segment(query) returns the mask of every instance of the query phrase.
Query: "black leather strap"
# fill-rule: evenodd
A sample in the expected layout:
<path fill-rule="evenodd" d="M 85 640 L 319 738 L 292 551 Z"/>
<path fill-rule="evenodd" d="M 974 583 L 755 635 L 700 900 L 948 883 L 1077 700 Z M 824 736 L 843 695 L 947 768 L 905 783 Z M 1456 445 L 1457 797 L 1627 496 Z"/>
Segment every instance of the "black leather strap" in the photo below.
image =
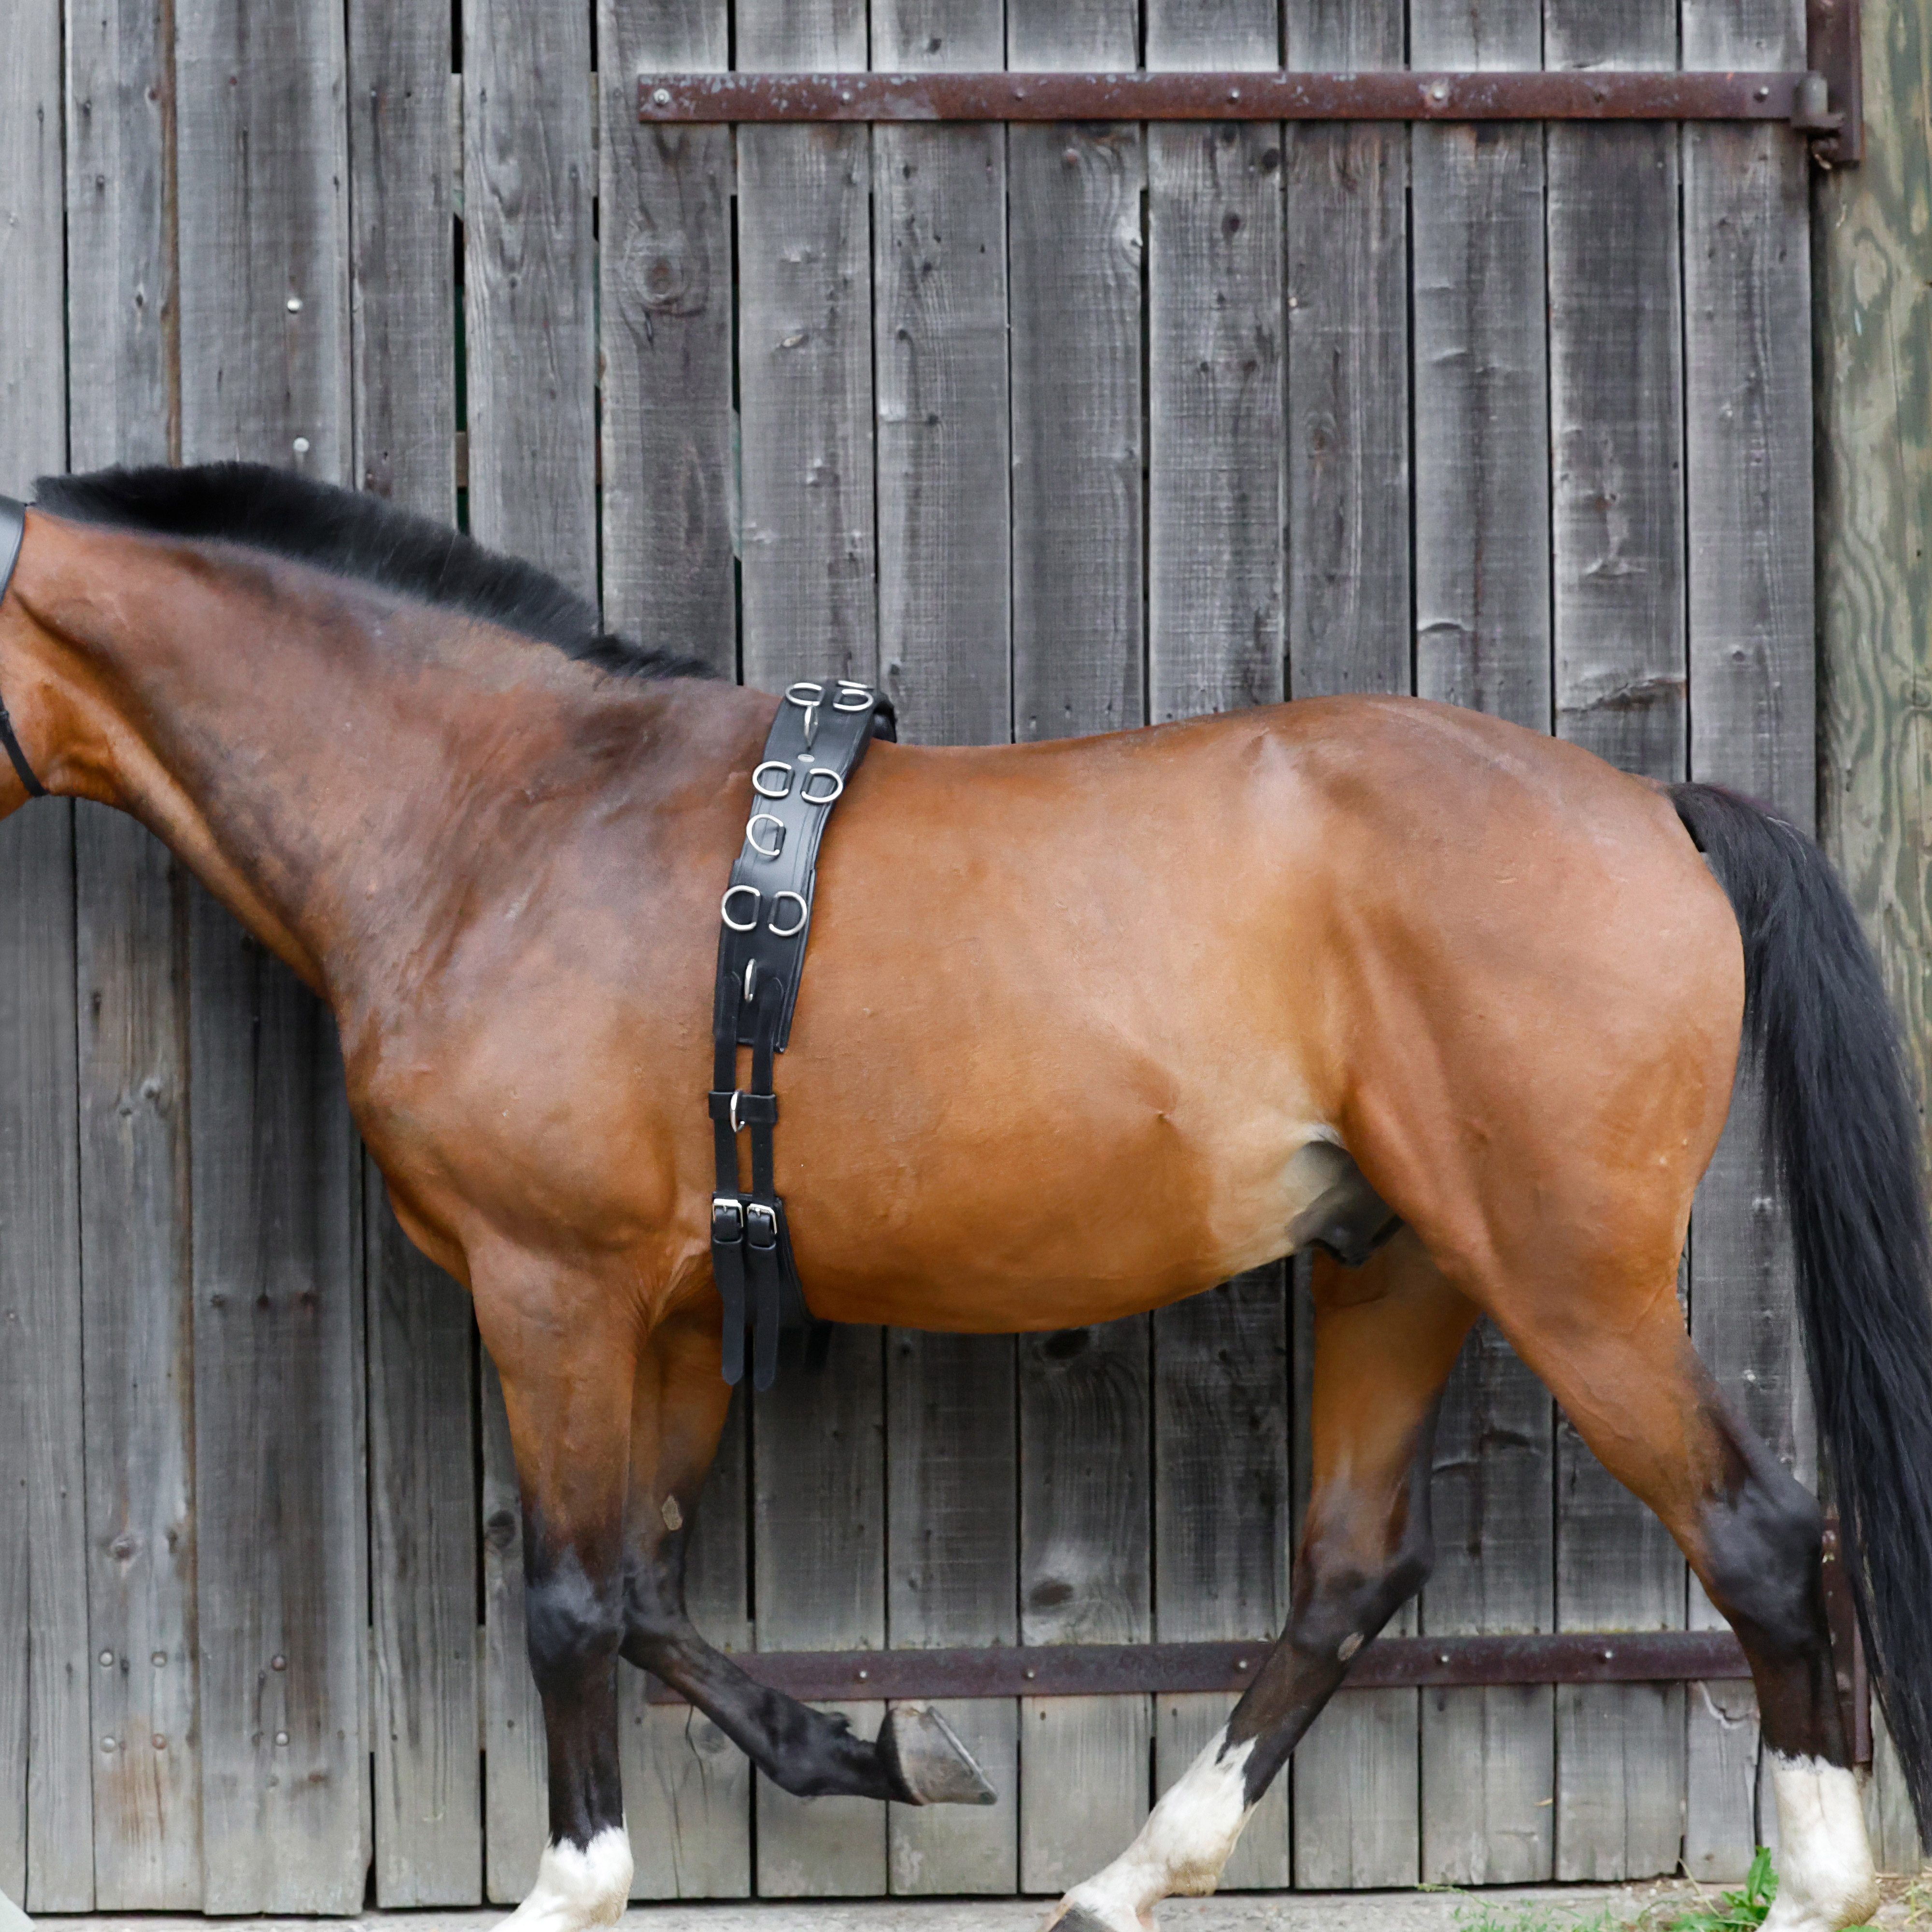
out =
<path fill-rule="evenodd" d="M 830 812 L 874 736 L 894 736 L 892 707 L 877 692 L 844 680 L 797 682 L 788 688 L 753 777 L 754 795 L 744 842 L 723 901 L 714 1011 L 714 1074 L 706 1106 L 713 1123 L 717 1171 L 711 1222 L 714 1271 L 723 1305 L 723 1376 L 734 1385 L 744 1374 L 746 1326 L 753 1330 L 753 1384 L 762 1390 L 776 1378 L 782 1335 L 807 1330 L 809 1354 L 823 1360 L 826 1337 L 811 1314 L 793 1258 L 782 1199 L 776 1192 L 774 1055 L 786 1049 L 809 936 L 818 852 Z M 751 1187 L 741 1189 L 737 1136 L 750 1136 Z M 752 1048 L 750 1086 L 736 1086 L 739 1049 Z"/>
<path fill-rule="evenodd" d="M 0 495 L 0 601 L 3 602 L 17 562 L 25 531 L 25 506 L 15 500 Z M 20 744 L 3 700 L 0 698 L 0 743 L 31 797 L 46 796 L 46 789 L 33 771 Z"/>

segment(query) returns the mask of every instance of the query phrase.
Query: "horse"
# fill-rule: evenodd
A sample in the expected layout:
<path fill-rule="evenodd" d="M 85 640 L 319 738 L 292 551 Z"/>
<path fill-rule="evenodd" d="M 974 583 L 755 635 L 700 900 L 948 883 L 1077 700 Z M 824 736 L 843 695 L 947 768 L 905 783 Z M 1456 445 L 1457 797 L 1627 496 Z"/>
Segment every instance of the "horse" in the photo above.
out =
<path fill-rule="evenodd" d="M 825 1320 L 984 1333 L 1075 1328 L 1155 1308 L 1306 1246 L 1315 1248 L 1312 1484 L 1286 1632 L 1220 1732 L 1118 1856 L 1053 1908 L 1060 1932 L 1148 1932 L 1162 1898 L 1210 1891 L 1245 1821 L 1353 1660 L 1429 1573 L 1430 1438 L 1442 1388 L 1478 1316 L 1490 1316 L 1601 1459 L 1666 1525 L 1747 1653 L 1773 1772 L 1784 1878 L 1769 1932 L 1840 1932 L 1874 1904 L 1873 1868 L 1830 1661 L 1818 1505 L 1744 1425 L 1690 1346 L 1676 1290 L 1694 1191 L 1725 1125 L 1741 1052 L 1755 1052 L 1794 1232 L 1805 1345 L 1874 1670 L 1922 1828 L 1932 1822 L 1932 1282 L 1918 1121 L 1897 1028 L 1852 908 L 1816 845 L 1762 808 L 1710 786 L 1653 784 L 1507 722 L 1408 698 L 1309 700 L 1103 736 L 981 749 L 874 746 L 828 828 L 790 1048 L 778 1068 L 780 1183 L 812 1310 Z M 530 1657 L 547 1726 L 550 1835 L 515 1927 L 573 1932 L 616 1920 L 633 1874 L 618 1771 L 617 1663 L 650 1670 L 706 1713 L 784 1790 L 924 1802 L 982 1800 L 985 1780 L 935 1714 L 898 1707 L 874 1739 L 754 1682 L 692 1628 L 682 1602 L 684 1550 L 728 1405 L 710 1260 L 712 998 L 720 908 L 777 700 L 603 631 L 594 608 L 547 575 L 369 496 L 234 464 L 41 478 L 0 614 L 0 683 L 19 756 L 0 771 L 0 812 L 46 789 L 131 812 L 333 1010 L 354 1114 L 410 1238 L 466 1288 L 502 1383 L 524 1515 Z"/>

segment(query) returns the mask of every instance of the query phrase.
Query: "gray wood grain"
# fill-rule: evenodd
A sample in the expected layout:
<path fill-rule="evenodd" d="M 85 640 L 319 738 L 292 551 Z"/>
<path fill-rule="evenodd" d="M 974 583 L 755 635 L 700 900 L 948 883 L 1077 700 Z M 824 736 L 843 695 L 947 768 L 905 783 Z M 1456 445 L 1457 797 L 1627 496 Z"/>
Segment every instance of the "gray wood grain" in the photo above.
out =
<path fill-rule="evenodd" d="M 464 1291 L 417 1253 L 397 1225 L 374 1166 L 365 1173 L 371 1584 L 371 1727 L 376 1898 L 386 1908 L 482 1902 L 476 1589 L 479 1556 L 474 1493 L 476 1431 L 473 1325 Z M 455 289 L 447 97 L 452 55 L 452 10 L 416 0 L 398 7 L 356 0 L 348 14 L 355 321 L 355 472 L 362 487 L 441 522 L 455 520 Z"/>
<path fill-rule="evenodd" d="M 367 1616 L 358 1182 L 333 1031 L 322 1008 L 196 890 L 189 910 L 198 1610 L 206 1909 L 214 1911 L 348 1911 L 361 1904 L 367 1860 L 368 1747 L 363 1730 Z M 344 22 L 340 10 L 309 4 L 278 13 L 273 32 L 237 0 L 182 0 L 176 10 L 182 331 L 196 349 L 182 370 L 182 453 L 189 460 L 238 454 L 339 482 L 350 473 L 351 432 Z"/>
<path fill-rule="evenodd" d="M 482 1454 L 480 1512 L 482 1548 L 482 1738 L 485 1763 L 483 1814 L 484 1891 L 492 1904 L 517 1904 L 530 1888 L 548 1834 L 547 1752 L 541 1705 L 529 1668 L 523 1586 L 523 1522 L 513 1448 L 499 1376 L 486 1352 L 481 1355 Z"/>
<path fill-rule="evenodd" d="M 745 128 L 739 130 L 740 388 L 741 392 L 742 673 L 747 683 L 776 691 L 794 678 L 832 674 L 872 682 L 878 675 L 873 440 L 870 133 L 862 127 Z M 772 70 L 863 69 L 868 58 L 863 0 L 807 0 L 786 8 L 747 9 L 737 22 L 740 68 Z"/>
<path fill-rule="evenodd" d="M 1344 690 L 1406 691 L 1411 688 L 1409 382 L 1406 129 L 1367 123 L 1286 130 L 1288 528 L 1288 692 L 1296 697 Z M 1375 1690 L 1340 1693 L 1298 1749 L 1293 1767 L 1296 1883 L 1304 1885 L 1412 1884 L 1419 1874 L 1416 1694 Z M 1290 0 L 1286 11 L 1287 58 L 1294 68 L 1378 68 L 1403 64 L 1403 10 L 1388 0 L 1342 8 L 1325 0 Z M 1413 1611 L 1405 1611 L 1390 1630 L 1412 1629 Z"/>
<path fill-rule="evenodd" d="M 588 8 L 527 8 L 510 0 L 464 0 L 464 214 L 470 517 L 482 541 L 541 563 L 581 593 L 595 596 L 597 580 L 593 202 L 596 177 L 590 121 L 590 16 Z"/>
<path fill-rule="evenodd" d="M 1552 128 L 1547 144 L 1556 724 L 1558 733 L 1626 768 L 1666 778 L 1684 775 L 1687 752 L 1682 388 L 1677 130 L 1634 124 L 1613 128 Z M 1637 1876 L 1672 1868 L 1682 1844 L 1685 1714 L 1681 1687 L 1564 1687 L 1557 1691 L 1557 1876 L 1562 1879 Z M 1654 1516 L 1604 1472 L 1565 1422 L 1558 1426 L 1557 1608 L 1559 1628 L 1657 1628 L 1682 1624 L 1685 1588 L 1682 1560 Z M 1545 57 L 1552 68 L 1671 66 L 1677 58 L 1676 8 L 1667 0 L 1548 0 Z"/>
<path fill-rule="evenodd" d="M 1543 731 L 1551 728 L 1552 686 L 1544 141 L 1540 126 L 1418 127 L 1412 130 L 1414 304 L 1415 676 L 1419 694 L 1481 709 Z M 1470 1342 L 1446 1395 L 1436 1448 L 1438 1568 L 1423 1602 L 1423 1624 L 1431 1634 L 1547 1630 L 1552 1616 L 1553 1414 L 1547 1394 L 1486 1323 Z M 1422 1696 L 1423 1873 L 1428 1881 L 1462 1884 L 1521 1882 L 1550 1877 L 1553 1859 L 1553 1691 L 1544 1686 L 1432 1689 Z M 1425 69 L 1530 68 L 1540 65 L 1541 10 L 1534 0 L 1414 0 L 1411 8 L 1411 64 Z"/>
<path fill-rule="evenodd" d="M 785 1375 L 753 1405 L 754 1559 L 757 1579 L 757 1646 L 765 1650 L 883 1648 L 886 1638 L 884 1580 L 885 1465 L 881 1330 L 852 1326 L 836 1330 L 824 1376 Z M 760 1774 L 757 1781 L 756 1888 L 761 1896 L 867 1896 L 884 1892 L 887 1884 L 887 1808 L 858 1798 L 795 1798 Z M 860 1735 L 872 1735 L 884 1714 L 884 1704 L 860 1702 L 823 1706 L 846 1714 Z"/>
<path fill-rule="evenodd" d="M 1814 590 L 1808 161 L 1774 130 L 1688 125 L 1683 133 L 1690 774 L 1773 802 L 1802 827 L 1814 824 L 1817 770 Z M 1742 1084 L 1725 1136 L 1696 1198 L 1691 1247 L 1691 1329 L 1698 1349 L 1746 1419 L 1803 1481 L 1817 1483 L 1816 1442 L 1799 1340 L 1790 1234 L 1768 1178 L 1759 1093 Z M 1752 1702 L 1742 1687 L 1690 1688 L 1686 1868 L 1700 1879 L 1735 1878 L 1751 1858 L 1756 1730 Z M 1742 8 L 1688 0 L 1681 17 L 1687 66 L 1775 69 L 1803 63 L 1803 8 L 1782 0 L 1751 0 Z M 1722 1623 L 1694 1580 L 1689 1619 L 1694 1628 Z"/>
<path fill-rule="evenodd" d="M 97 805 L 76 808 L 76 850 L 81 1197 L 91 1635 L 93 1720 L 98 1736 L 117 1743 L 94 1753 L 96 1904 L 102 1910 L 198 1909 L 202 1896 L 195 1550 L 193 1315 L 189 1209 L 186 880 L 164 848 L 132 821 Z"/>
<path fill-rule="evenodd" d="M 72 808 L 60 803 L 21 817 L 0 830 L 0 863 L 9 887 L 40 915 L 5 939 L 7 1036 L 0 1058 L 9 1091 L 0 1106 L 0 1221 L 11 1232 L 0 1256 L 0 1312 L 7 1329 L 0 1370 L 0 1430 L 10 1477 L 0 1524 L 11 1536 L 13 1580 L 0 1586 L 0 1745 L 17 1768 L 0 1806 L 0 1886 L 35 1910 L 87 1910 L 93 1904 L 92 1765 L 75 1120 Z M 44 8 L 14 16 L 0 87 L 0 486 L 25 496 L 36 472 L 65 467 L 62 51 L 58 14 Z"/>
<path fill-rule="evenodd" d="M 626 1667 L 620 1674 L 623 1780 L 636 1873 L 634 1897 L 682 1898 L 742 1897 L 751 1891 L 753 1771 L 747 1758 L 715 1725 L 694 1709 L 650 1704 L 644 1675 Z M 692 1525 L 687 1579 L 687 1606 L 697 1626 L 711 1642 L 728 1652 L 752 1649 L 748 1478 L 748 1400 L 736 1398 Z"/>
<path fill-rule="evenodd" d="M 736 488 L 733 392 L 732 138 L 724 128 L 640 127 L 635 113 L 634 75 L 643 68 L 720 70 L 730 64 L 727 0 L 694 0 L 644 9 L 603 0 L 597 12 L 602 94 L 599 235 L 603 596 L 607 624 L 699 657 L 728 675 L 735 670 L 737 647 L 734 526 Z"/>
<path fill-rule="evenodd" d="M 1022 1643 L 1133 1642 L 1152 1636 L 1150 1325 L 1144 1317 L 1020 1338 L 1019 1344 L 1020 1635 Z M 1021 1767 L 1024 1802 L 1020 1826 L 1021 1888 L 1030 1892 L 1058 1891 L 1090 1874 L 1125 1846 L 1142 1823 L 1149 1800 L 1147 1778 L 1151 1716 L 1145 1696 L 1033 1698 L 1022 1703 Z"/>
<path fill-rule="evenodd" d="M 1278 1265 L 1254 1271 L 1156 1313 L 1153 1321 L 1154 1629 L 1161 1642 L 1274 1637 L 1286 1622 L 1292 1533 L 1286 1398 L 1289 1381 L 1286 1270 Z M 1222 1877 L 1222 1889 L 1286 1888 L 1292 1882 L 1288 1778 L 1280 1778 L 1249 1822 Z M 1226 1696 L 1165 1695 L 1156 1699 L 1156 1795 L 1180 1775 L 1226 1720 L 1232 1703 Z"/>

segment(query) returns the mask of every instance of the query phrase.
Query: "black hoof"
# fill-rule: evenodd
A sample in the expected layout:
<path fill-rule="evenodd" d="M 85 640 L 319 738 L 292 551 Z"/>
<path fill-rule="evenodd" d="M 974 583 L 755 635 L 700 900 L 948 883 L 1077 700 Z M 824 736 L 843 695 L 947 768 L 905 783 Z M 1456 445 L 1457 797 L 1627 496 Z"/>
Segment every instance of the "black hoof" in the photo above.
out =
<path fill-rule="evenodd" d="M 948 1803 L 988 1805 L 997 1802 L 997 1795 L 962 1743 L 938 1714 L 921 1703 L 901 1703 L 890 1710 L 878 1736 L 878 1748 L 898 1790 L 900 1801 L 919 1804 Z"/>
<path fill-rule="evenodd" d="M 1074 1907 L 1056 1922 L 1053 1932 L 1114 1932 L 1114 1929 L 1079 1907 Z"/>

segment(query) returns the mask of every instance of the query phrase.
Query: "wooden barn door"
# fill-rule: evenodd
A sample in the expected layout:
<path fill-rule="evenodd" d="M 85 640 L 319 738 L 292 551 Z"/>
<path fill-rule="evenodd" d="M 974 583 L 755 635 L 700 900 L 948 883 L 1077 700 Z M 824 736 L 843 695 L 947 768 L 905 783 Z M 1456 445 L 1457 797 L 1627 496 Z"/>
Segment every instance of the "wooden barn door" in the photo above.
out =
<path fill-rule="evenodd" d="M 1776 127 L 1313 124 L 643 128 L 632 111 L 638 70 L 1802 68 L 1800 0 L 737 0 L 289 2 L 267 17 L 241 0 L 22 0 L 0 76 L 0 489 L 58 467 L 244 455 L 375 490 L 544 563 L 632 630 L 766 687 L 826 669 L 884 682 L 920 742 L 1028 741 L 1334 691 L 1413 691 L 1562 734 L 1634 770 L 1734 784 L 1811 823 L 1815 760 L 1808 178 L 1802 146 Z M 500 1396 L 460 1292 L 408 1248 L 353 1138 L 326 1016 L 139 831 L 104 812 L 43 806 L 0 833 L 0 1888 L 34 1909 L 324 1912 L 515 1900 L 532 1876 L 544 1820 L 541 1732 L 524 1659 L 519 1516 Z M 1259 1638 L 1282 1624 L 1300 1488 L 1308 1328 L 1291 1270 L 1273 1268 L 1150 1318 L 1011 1340 L 846 1330 L 823 1381 L 793 1380 L 735 1414 L 698 1532 L 693 1604 L 713 1638 L 746 1652 Z M 1347 1887 L 1740 1872 L 1754 1844 L 1754 1711 L 1743 1685 L 1346 1690 L 1251 1825 L 1228 1884 Z M 1219 1723 L 1226 1700 L 1195 1694 L 992 1700 L 947 1707 L 1003 1793 L 987 1811 L 798 1803 L 759 1779 L 712 1726 L 625 1686 L 625 1772 L 640 1897 L 1052 1892 L 1100 1863 Z M 1426 1634 L 1700 1628 L 1712 1616 L 1659 1526 L 1606 1478 L 1507 1348 L 1479 1333 L 1456 1375 L 1438 1444 L 1438 1570 L 1400 1628 Z M 1816 1478 L 1784 1246 L 1744 1108 L 1701 1195 L 1682 1282 L 1687 1321 L 1723 1382 L 1791 1467 Z"/>

